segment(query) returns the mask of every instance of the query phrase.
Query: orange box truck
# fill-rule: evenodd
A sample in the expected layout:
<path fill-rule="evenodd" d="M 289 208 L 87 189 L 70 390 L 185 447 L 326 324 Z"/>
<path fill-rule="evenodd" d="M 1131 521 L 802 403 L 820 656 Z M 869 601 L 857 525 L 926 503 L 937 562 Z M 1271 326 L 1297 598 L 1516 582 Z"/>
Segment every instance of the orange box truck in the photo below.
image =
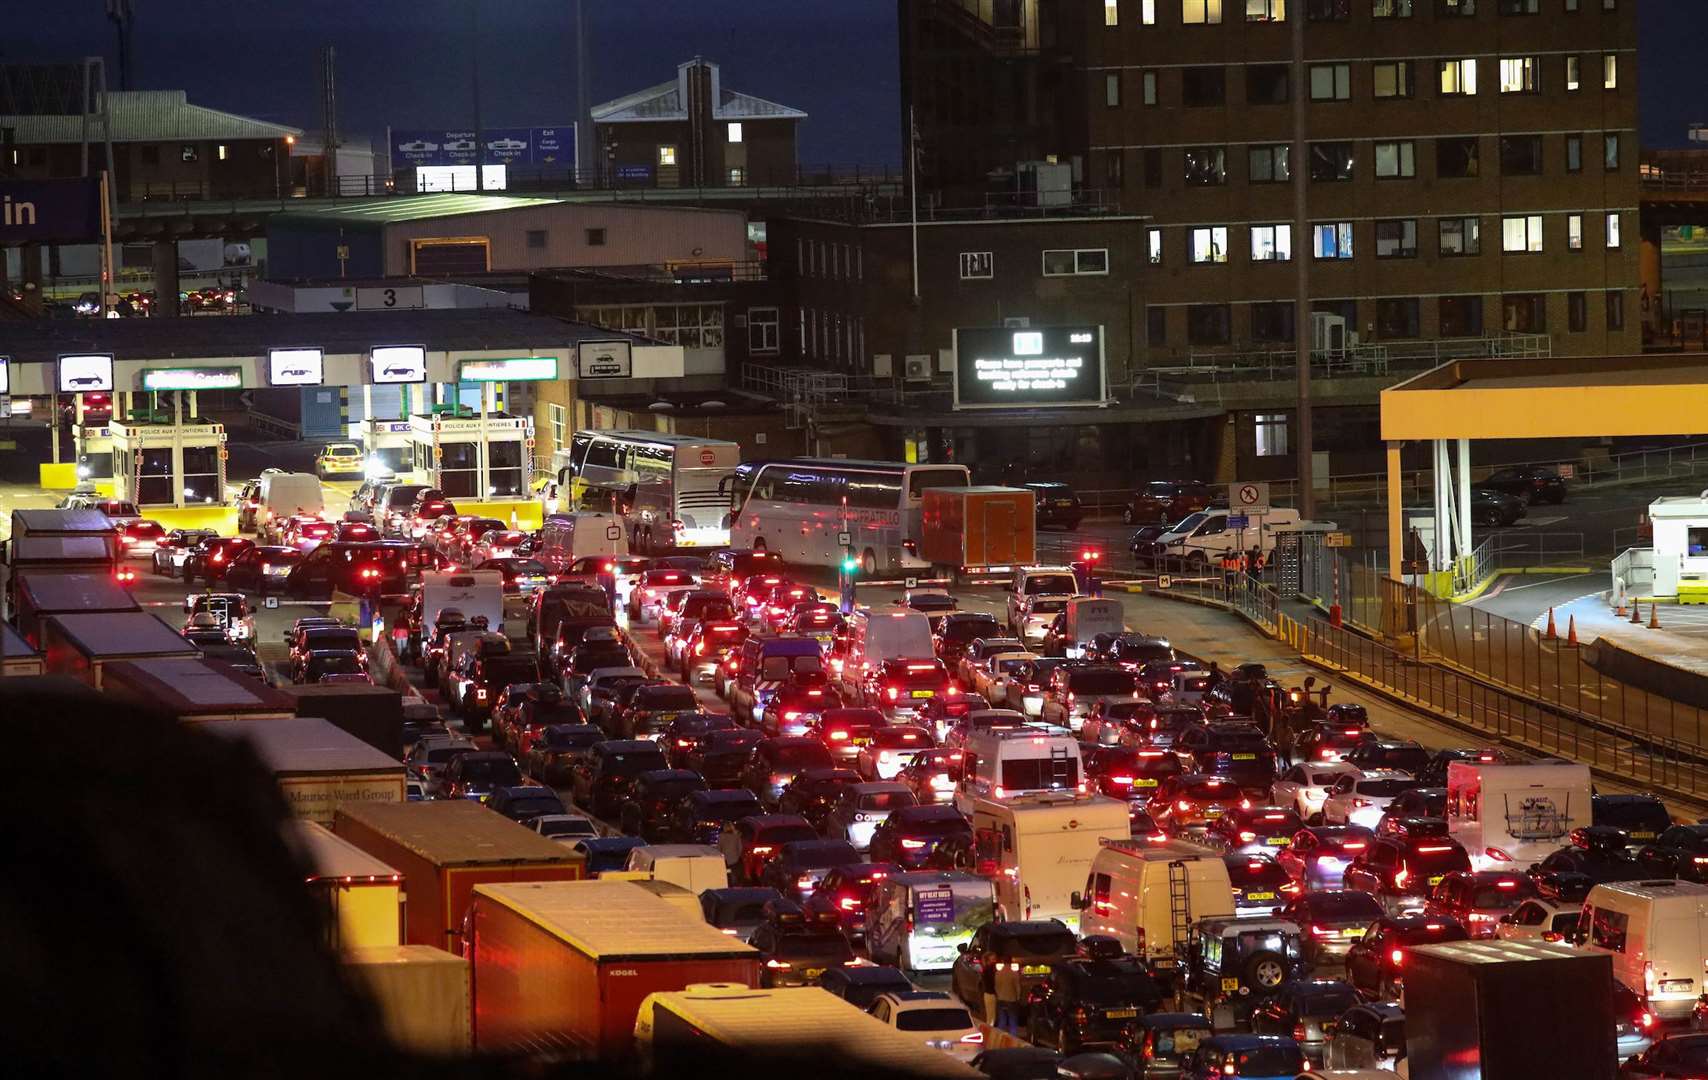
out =
<path fill-rule="evenodd" d="M 981 573 L 1006 573 L 1015 566 L 1036 563 L 1035 520 L 1035 498 L 1030 490 L 992 486 L 977 486 L 962 488 L 928 488 L 924 493 L 922 511 L 921 554 L 935 569 L 961 576 L 975 576 Z"/>
<path fill-rule="evenodd" d="M 462 955 L 464 919 L 474 887 L 487 882 L 575 881 L 585 877 L 583 857 L 478 803 L 462 800 L 347 804 L 336 810 L 334 833 L 404 874 L 406 898 L 405 943 L 431 945 Z"/>
<path fill-rule="evenodd" d="M 650 994 L 707 982 L 758 985 L 761 954 L 694 915 L 628 881 L 594 880 L 569 883 L 525 883 L 482 885 L 474 890 L 469 925 L 475 1007 L 474 1040 L 478 1050 L 499 1052 L 551 1048 L 582 1058 L 625 1059 L 632 1051 L 635 1024 L 642 1001 Z"/>

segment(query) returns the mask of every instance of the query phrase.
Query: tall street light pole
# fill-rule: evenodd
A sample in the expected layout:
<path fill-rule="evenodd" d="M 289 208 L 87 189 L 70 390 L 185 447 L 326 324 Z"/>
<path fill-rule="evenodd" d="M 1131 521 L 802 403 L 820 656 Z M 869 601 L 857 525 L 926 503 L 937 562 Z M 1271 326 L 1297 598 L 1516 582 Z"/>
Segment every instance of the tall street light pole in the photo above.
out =
<path fill-rule="evenodd" d="M 1308 149 L 1306 138 L 1307 94 L 1305 56 L 1305 22 L 1303 4 L 1296 2 L 1287 4 L 1292 38 L 1291 90 L 1293 105 L 1293 136 L 1289 156 L 1294 199 L 1292 256 L 1296 271 L 1295 321 L 1297 382 L 1297 404 L 1294 436 L 1297 441 L 1298 510 L 1302 519 L 1314 517 L 1314 497 L 1311 383 L 1312 321 L 1310 306 L 1309 269 L 1314 250 L 1314 237 L 1310 232 L 1307 203 Z"/>

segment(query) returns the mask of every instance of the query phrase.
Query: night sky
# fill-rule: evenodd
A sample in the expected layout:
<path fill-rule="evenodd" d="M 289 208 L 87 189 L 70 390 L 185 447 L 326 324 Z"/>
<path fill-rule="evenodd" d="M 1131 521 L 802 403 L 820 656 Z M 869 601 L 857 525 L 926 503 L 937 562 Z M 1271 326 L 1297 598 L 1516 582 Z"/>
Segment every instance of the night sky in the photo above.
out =
<path fill-rule="evenodd" d="M 319 125 L 317 50 L 328 42 L 337 48 L 341 127 L 347 132 L 383 135 L 384 127 L 457 127 L 471 124 L 469 0 L 303 0 L 271 5 L 225 0 L 136 0 L 134 87 L 186 89 L 194 103 L 313 129 Z M 893 163 L 900 161 L 895 8 L 891 0 L 590 0 L 594 103 L 673 78 L 676 64 L 697 54 L 722 63 L 724 85 L 805 110 L 800 153 L 805 163 Z M 487 126 L 546 126 L 574 119 L 573 53 L 568 0 L 481 0 L 482 122 Z M 1649 147 L 1683 144 L 1688 123 L 1708 121 L 1708 82 L 1701 75 L 1700 31 L 1705 0 L 1641 0 L 1641 139 Z M 0 42 L 0 60 L 34 61 L 114 53 L 114 38 L 101 0 L 69 0 L 11 41 Z"/>

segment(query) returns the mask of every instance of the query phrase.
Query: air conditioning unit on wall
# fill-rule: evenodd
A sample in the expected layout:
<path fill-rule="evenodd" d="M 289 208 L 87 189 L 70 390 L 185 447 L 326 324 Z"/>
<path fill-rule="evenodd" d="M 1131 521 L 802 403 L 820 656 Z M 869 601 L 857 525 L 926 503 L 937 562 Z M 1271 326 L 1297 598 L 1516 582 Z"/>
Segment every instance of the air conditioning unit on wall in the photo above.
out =
<path fill-rule="evenodd" d="M 908 355 L 905 359 L 904 380 L 911 383 L 916 382 L 929 383 L 933 377 L 931 357 L 927 355 Z"/>

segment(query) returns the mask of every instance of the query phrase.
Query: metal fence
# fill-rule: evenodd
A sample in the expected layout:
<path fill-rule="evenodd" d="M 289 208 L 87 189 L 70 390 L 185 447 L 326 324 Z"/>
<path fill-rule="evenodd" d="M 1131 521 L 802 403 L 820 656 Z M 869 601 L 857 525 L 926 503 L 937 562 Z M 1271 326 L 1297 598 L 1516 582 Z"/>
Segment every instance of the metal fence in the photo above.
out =
<path fill-rule="evenodd" d="M 1526 656 L 1536 677 L 1524 678 L 1528 691 L 1518 692 L 1416 655 L 1409 655 L 1356 632 L 1319 621 L 1298 621 L 1282 615 L 1279 636 L 1306 658 L 1491 739 L 1539 754 L 1582 762 L 1607 774 L 1659 791 L 1695 798 L 1708 795 L 1708 757 L 1699 740 L 1703 711 L 1603 679 L 1560 643 L 1546 649 L 1534 639 L 1526 646 L 1513 639 L 1501 646 L 1512 657 Z M 1559 681 L 1553 689 L 1541 688 L 1549 675 Z"/>

